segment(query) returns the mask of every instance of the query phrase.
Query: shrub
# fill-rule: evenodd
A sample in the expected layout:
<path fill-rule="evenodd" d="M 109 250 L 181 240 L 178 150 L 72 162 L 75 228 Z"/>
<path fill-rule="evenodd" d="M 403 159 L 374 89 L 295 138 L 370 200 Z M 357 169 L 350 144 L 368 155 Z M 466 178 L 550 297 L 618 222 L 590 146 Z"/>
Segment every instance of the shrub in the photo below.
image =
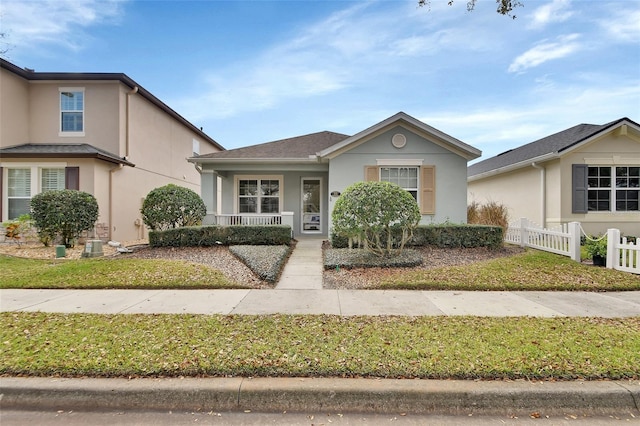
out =
<path fill-rule="evenodd" d="M 269 226 L 203 226 L 175 228 L 162 231 L 150 231 L 149 236 L 149 243 L 151 247 L 176 247 L 199 246 L 232 245 L 289 245 L 291 241 L 291 227 L 282 225 L 271 225 Z"/>
<path fill-rule="evenodd" d="M 467 222 L 470 224 L 477 224 L 484 225 L 499 226 L 505 230 L 508 228 L 508 210 L 506 206 L 500 203 L 494 201 L 490 201 L 485 204 L 481 205 L 476 201 L 473 201 L 467 208 Z"/>
<path fill-rule="evenodd" d="M 206 207 L 200 196 L 193 191 L 187 188 L 172 184 L 157 188 L 149 192 L 142 205 L 141 212 L 144 223 L 152 230 L 164 230 L 178 227 L 199 225 L 206 214 Z"/>
<path fill-rule="evenodd" d="M 414 229 L 412 238 L 406 244 L 406 246 L 429 246 L 441 248 L 464 248 L 485 247 L 491 249 L 497 249 L 503 247 L 503 229 L 498 226 L 470 225 L 460 225 L 444 224 L 442 225 L 420 225 Z M 348 239 L 340 235 L 332 234 L 331 241 L 333 248 L 344 248 L 348 246 Z M 397 231 L 394 231 L 394 241 L 398 239 Z"/>
<path fill-rule="evenodd" d="M 5 230 L 5 238 L 15 242 L 19 245 L 21 241 L 27 232 L 31 227 L 31 218 L 29 214 L 25 214 L 20 216 L 16 219 L 1 223 Z"/>
<path fill-rule="evenodd" d="M 365 250 L 380 256 L 388 256 L 394 253 L 394 246 L 401 252 L 406 242 L 412 237 L 413 232 L 421 217 L 417 203 L 410 193 L 395 184 L 387 182 L 358 182 L 348 187 L 336 202 L 332 215 L 334 230 L 338 235 L 342 234 L 351 240 L 356 239 L 362 243 Z M 394 240 L 393 235 L 395 231 L 399 237 L 399 242 Z"/>
<path fill-rule="evenodd" d="M 46 246 L 52 242 L 60 235 L 64 245 L 69 248 L 74 246 L 75 242 L 82 232 L 91 230 L 98 218 L 98 204 L 94 196 L 85 192 L 74 190 L 52 190 L 35 195 L 31 200 L 31 216 L 41 242 Z"/>

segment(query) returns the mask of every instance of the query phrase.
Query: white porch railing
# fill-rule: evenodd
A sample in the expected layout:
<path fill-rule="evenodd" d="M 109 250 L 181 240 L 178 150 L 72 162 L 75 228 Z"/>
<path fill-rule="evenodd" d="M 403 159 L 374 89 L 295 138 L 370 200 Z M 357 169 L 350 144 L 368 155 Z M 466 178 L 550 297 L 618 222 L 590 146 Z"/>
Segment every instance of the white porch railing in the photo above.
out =
<path fill-rule="evenodd" d="M 232 225 L 253 226 L 286 225 L 290 226 L 293 232 L 293 212 L 283 212 L 279 214 L 207 214 L 202 224 L 228 226 Z"/>
<path fill-rule="evenodd" d="M 509 225 L 505 234 L 505 242 L 519 245 L 522 247 L 530 247 L 570 257 L 573 260 L 580 262 L 580 222 L 572 222 L 553 229 L 546 229 L 529 221 L 525 218 L 521 218 L 518 222 L 513 223 Z"/>
<path fill-rule="evenodd" d="M 626 237 L 621 238 L 619 229 L 608 229 L 607 234 L 607 254 L 606 267 L 636 274 L 640 274 L 640 238 L 636 240 L 635 244 L 627 241 Z"/>
<path fill-rule="evenodd" d="M 222 214 L 220 215 L 215 215 L 215 224 L 224 226 L 233 225 L 263 226 L 268 225 L 282 225 L 282 218 L 279 214 L 275 215 L 252 215 L 230 214 Z"/>

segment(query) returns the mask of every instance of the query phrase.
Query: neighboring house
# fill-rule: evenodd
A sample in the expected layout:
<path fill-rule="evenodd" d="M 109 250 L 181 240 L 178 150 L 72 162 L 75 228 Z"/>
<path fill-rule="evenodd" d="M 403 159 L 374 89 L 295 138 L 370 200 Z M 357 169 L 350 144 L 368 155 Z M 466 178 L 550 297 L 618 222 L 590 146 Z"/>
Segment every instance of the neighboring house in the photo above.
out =
<path fill-rule="evenodd" d="M 466 223 L 467 192 L 466 187 L 466 172 L 467 162 L 480 156 L 480 151 L 401 112 L 353 136 L 326 131 L 242 148 L 197 156 L 189 159 L 202 170 L 202 196 L 208 210 L 207 222 L 212 223 L 256 223 L 256 218 L 265 217 L 272 223 L 280 223 L 282 212 L 293 213 L 293 231 L 295 236 L 309 234 L 327 236 L 330 230 L 330 215 L 337 197 L 350 185 L 359 181 L 384 180 L 399 184 L 416 198 L 422 214 L 422 223 L 436 223 L 445 222 Z"/>
<path fill-rule="evenodd" d="M 468 168 L 468 183 L 469 199 L 482 203 L 489 201 L 498 202 L 508 206 L 511 221 L 525 217 L 545 227 L 550 227 L 573 221 L 581 222 L 584 230 L 590 234 L 602 234 L 609 228 L 619 228 L 625 235 L 640 236 L 640 125 L 626 117 L 603 125 L 581 124 L 474 164 Z"/>
<path fill-rule="evenodd" d="M 95 195 L 99 205 L 99 217 L 94 236 L 104 239 L 131 240 L 146 237 L 140 211 L 142 201 L 151 189 L 172 183 L 200 192 L 200 175 L 193 165 L 185 160 L 195 154 L 206 154 L 224 149 L 220 145 L 126 75 L 119 73 L 60 73 L 38 72 L 22 68 L 0 59 L 0 206 L 1 222 L 29 212 L 30 199 L 35 194 L 52 189 L 78 189 Z"/>

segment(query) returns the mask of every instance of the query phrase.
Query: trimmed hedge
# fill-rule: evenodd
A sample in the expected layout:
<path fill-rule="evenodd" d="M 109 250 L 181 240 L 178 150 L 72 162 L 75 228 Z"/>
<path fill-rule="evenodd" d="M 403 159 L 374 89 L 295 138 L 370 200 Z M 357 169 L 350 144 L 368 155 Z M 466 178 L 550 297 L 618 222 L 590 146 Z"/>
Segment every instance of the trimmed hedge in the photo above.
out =
<path fill-rule="evenodd" d="M 289 245 L 291 241 L 291 227 L 282 225 L 266 226 L 208 226 L 184 227 L 159 231 L 149 231 L 149 247 L 177 247 L 200 246 L 231 245 Z"/>
<path fill-rule="evenodd" d="M 503 247 L 503 229 L 497 226 L 475 225 L 466 225 L 422 225 L 417 227 L 414 231 L 412 239 L 405 245 L 410 246 L 431 246 L 441 248 L 462 248 L 485 247 L 492 249 L 497 249 Z M 344 248 L 348 247 L 348 238 L 332 234 L 331 238 L 332 248 Z M 396 230 L 398 237 L 394 237 L 394 241 L 399 241 L 400 230 Z"/>

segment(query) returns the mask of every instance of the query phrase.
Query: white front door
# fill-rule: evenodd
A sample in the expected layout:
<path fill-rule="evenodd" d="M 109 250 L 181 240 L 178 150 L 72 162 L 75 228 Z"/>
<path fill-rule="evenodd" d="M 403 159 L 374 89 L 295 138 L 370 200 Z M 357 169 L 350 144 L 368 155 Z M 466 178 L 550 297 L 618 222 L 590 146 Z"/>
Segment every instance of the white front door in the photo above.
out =
<path fill-rule="evenodd" d="M 301 233 L 322 233 L 322 182 L 321 178 L 303 178 L 301 186 L 302 190 L 301 198 L 302 202 L 301 210 L 302 214 L 301 229 Z"/>

